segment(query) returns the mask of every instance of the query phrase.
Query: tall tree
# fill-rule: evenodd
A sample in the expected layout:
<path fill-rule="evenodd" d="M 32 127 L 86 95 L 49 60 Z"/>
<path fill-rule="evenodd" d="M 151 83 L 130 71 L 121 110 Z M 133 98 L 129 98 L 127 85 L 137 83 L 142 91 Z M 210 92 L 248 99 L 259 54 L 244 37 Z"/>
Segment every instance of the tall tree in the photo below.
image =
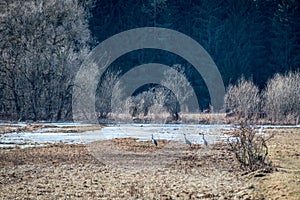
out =
<path fill-rule="evenodd" d="M 65 0 L 67 1 L 53 0 L 48 1 L 42 0 L 29 0 L 27 1 L 15 1 L 7 6 L 1 21 L 1 29 L 0 36 L 2 39 L 0 43 L 0 84 L 3 88 L 4 100 L 7 104 L 11 104 L 10 112 L 15 114 L 17 119 L 50 120 L 60 120 L 65 118 L 71 113 L 71 92 L 73 85 L 73 80 L 78 68 L 89 50 L 89 46 L 91 39 L 90 32 L 88 28 L 88 14 L 86 9 L 76 0 Z"/>

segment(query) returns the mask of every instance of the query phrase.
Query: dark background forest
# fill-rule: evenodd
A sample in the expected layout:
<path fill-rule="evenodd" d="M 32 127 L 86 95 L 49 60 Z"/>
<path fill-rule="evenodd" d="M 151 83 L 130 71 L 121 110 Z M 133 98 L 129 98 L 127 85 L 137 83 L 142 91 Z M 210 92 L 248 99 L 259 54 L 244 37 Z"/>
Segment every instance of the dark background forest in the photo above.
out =
<path fill-rule="evenodd" d="M 300 2 L 291 0 L 287 1 L 269 0 L 227 0 L 223 1 L 215 0 L 188 0 L 166 1 L 162 0 L 142 1 L 131 0 L 123 1 L 113 0 L 111 1 L 97 1 L 96 5 L 92 11 L 93 16 L 90 21 L 90 26 L 93 36 L 100 42 L 113 35 L 123 31 L 139 27 L 152 26 L 172 29 L 183 33 L 191 37 L 202 45 L 210 55 L 218 67 L 226 86 L 230 83 L 235 83 L 242 75 L 251 80 L 262 89 L 266 84 L 267 80 L 277 73 L 284 73 L 291 70 L 296 70 L 300 68 Z M 209 101 L 209 97 L 200 75 L 195 72 L 183 59 L 169 53 L 151 50 L 143 50 L 130 53 L 119 59 L 115 64 L 124 68 L 133 67 L 142 63 L 157 62 L 169 65 L 180 63 L 187 68 L 187 75 L 192 84 L 199 90 L 198 96 L 203 95 L 207 98 L 201 98 L 202 108 L 207 108 Z"/>
<path fill-rule="evenodd" d="M 26 7 L 22 6 L 21 1 L 9 1 L 1 6 L 8 6 L 9 2 L 19 2 L 20 11 L 13 11 L 17 23 L 23 25 L 11 27 L 12 19 L 5 17 L 1 26 L 1 38 L 0 87 L 0 112 L 3 118 L 24 120 L 28 119 L 39 120 L 71 120 L 72 82 L 80 64 L 86 56 L 88 51 L 109 37 L 126 30 L 142 27 L 161 27 L 176 30 L 191 37 L 204 47 L 218 67 L 226 87 L 230 84 L 234 84 L 242 76 L 253 81 L 262 90 L 269 79 L 273 77 L 276 72 L 283 74 L 289 71 L 297 71 L 300 67 L 300 2 L 296 0 L 227 0 L 223 1 L 213 0 L 149 0 L 145 1 L 131 0 L 117 0 L 77 1 L 79 5 L 84 8 L 79 13 L 85 13 L 81 16 L 69 14 L 79 12 L 71 6 L 65 7 L 67 3 L 60 5 L 57 0 L 52 0 L 61 9 L 53 8 L 52 4 L 44 7 L 43 13 L 54 13 L 52 18 L 33 15 L 37 17 L 24 18 Z M 185 74 L 195 89 L 200 101 L 200 109 L 207 109 L 210 101 L 208 91 L 201 77 L 191 65 L 177 55 L 159 50 L 143 49 L 126 54 L 115 61 L 110 68 L 115 69 L 122 69 L 121 74 L 138 65 L 155 62 L 165 64 L 170 66 L 180 64 L 185 67 Z M 18 38 L 21 31 L 36 29 L 44 23 L 23 23 L 30 21 L 38 21 L 37 19 L 58 28 L 55 32 L 59 37 L 63 35 L 71 42 L 65 43 L 61 40 L 52 39 L 52 35 L 34 36 L 32 41 L 41 41 L 30 47 L 24 45 L 32 35 L 25 31 L 26 35 L 31 35 L 22 39 L 13 39 L 14 35 Z M 72 53 L 77 56 L 71 63 L 64 62 L 70 57 L 70 50 L 67 54 L 65 49 L 73 49 Z M 33 52 L 22 50 L 32 48 L 44 50 Z M 14 51 L 11 46 L 20 47 L 20 54 Z M 65 66 L 72 66 L 72 73 L 66 72 Z M 64 24 L 64 20 L 71 20 L 75 25 Z M 57 82 L 61 89 L 52 89 L 57 87 L 51 80 Z M 51 43 L 51 47 L 47 54 L 45 48 Z M 42 83 L 49 88 L 35 86 Z M 62 65 L 64 70 L 59 69 L 53 67 Z M 26 68 L 23 61 L 29 58 L 30 62 L 26 61 Z M 45 56 L 41 59 L 42 54 L 56 56 Z M 12 16 L 12 14 L 8 15 L 4 11 L 4 16 Z M 68 44 L 71 48 L 64 48 Z M 44 2 L 36 0 L 31 2 Z M 23 20 L 17 20 L 19 16 Z"/>
<path fill-rule="evenodd" d="M 230 82 L 234 82 L 243 74 L 247 77 L 253 77 L 254 82 L 262 88 L 269 77 L 276 72 L 284 73 L 289 70 L 299 69 L 300 59 L 300 2 L 296 1 L 258 0 L 259 1 L 243 0 L 239 1 L 235 0 L 218 1 L 212 0 L 191 0 L 161 1 L 157 0 L 156 9 L 154 6 L 154 1 L 140 1 L 132 0 L 122 1 L 113 0 L 111 1 L 97 1 L 95 8 L 91 11 L 93 16 L 90 21 L 90 28 L 97 41 L 100 42 L 115 34 L 127 30 L 140 27 L 151 26 L 169 28 L 183 33 L 191 37 L 200 43 L 212 57 L 219 69 L 226 85 Z M 137 62 L 134 58 L 143 56 L 138 54 L 128 58 L 134 67 Z M 171 59 L 164 56 L 165 62 L 176 63 L 176 60 L 170 61 Z M 142 61 L 147 62 L 145 57 Z"/>

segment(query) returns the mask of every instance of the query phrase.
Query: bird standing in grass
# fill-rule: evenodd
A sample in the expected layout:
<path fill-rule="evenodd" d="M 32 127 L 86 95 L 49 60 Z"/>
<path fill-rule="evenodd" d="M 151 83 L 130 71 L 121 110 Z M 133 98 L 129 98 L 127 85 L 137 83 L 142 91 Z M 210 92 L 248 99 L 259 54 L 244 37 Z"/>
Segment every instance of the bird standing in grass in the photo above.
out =
<path fill-rule="evenodd" d="M 184 134 L 185 143 L 191 147 L 192 143 L 186 138 L 186 134 L 184 132 L 183 136 Z"/>
<path fill-rule="evenodd" d="M 199 135 L 202 135 L 203 142 L 206 147 L 208 144 L 207 140 L 205 138 L 204 133 L 199 133 Z"/>
<path fill-rule="evenodd" d="M 157 141 L 154 139 L 153 134 L 152 135 L 152 142 L 156 147 L 158 145 Z"/>

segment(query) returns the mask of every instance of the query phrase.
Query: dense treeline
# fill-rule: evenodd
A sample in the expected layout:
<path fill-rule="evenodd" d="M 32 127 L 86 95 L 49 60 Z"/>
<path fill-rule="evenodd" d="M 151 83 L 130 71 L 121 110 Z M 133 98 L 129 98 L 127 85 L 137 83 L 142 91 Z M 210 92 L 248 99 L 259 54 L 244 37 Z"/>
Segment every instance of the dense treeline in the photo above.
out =
<path fill-rule="evenodd" d="M 179 0 L 175 1 L 159 0 L 138 1 L 134 0 L 122 1 L 97 1 L 96 6 L 93 10 L 93 17 L 90 22 L 93 36 L 100 42 L 117 33 L 134 28 L 148 26 L 154 26 L 168 28 L 179 31 L 193 38 L 207 50 L 217 65 L 221 73 L 225 86 L 236 83 L 239 77 L 243 76 L 247 79 L 251 78 L 259 90 L 263 89 L 268 81 L 276 73 L 284 74 L 284 72 L 297 70 L 300 66 L 300 1 L 258 0 L 227 0 L 223 1 L 215 0 Z M 123 56 L 112 64 L 127 72 L 132 67 L 146 63 L 156 62 L 172 66 L 179 64 L 186 67 L 186 76 L 196 90 L 199 100 L 201 110 L 209 108 L 210 99 L 205 83 L 201 77 L 190 64 L 178 56 L 163 51 L 146 49 L 129 53 Z"/>
<path fill-rule="evenodd" d="M 174 1 L 162 0 L 149 0 L 145 1 L 129 0 L 124 1 L 120 0 L 114 0 L 112 1 L 97 1 L 96 6 L 93 10 L 93 17 L 90 22 L 92 33 L 99 42 L 119 32 L 134 28 L 148 26 L 155 26 L 173 29 L 181 32 L 191 37 L 201 44 L 208 52 L 216 63 L 222 75 L 225 85 L 231 83 L 235 83 L 242 74 L 247 78 L 251 77 L 260 88 L 264 87 L 268 79 L 272 77 L 275 73 L 284 73 L 290 70 L 294 70 L 300 67 L 300 2 L 296 0 L 227 0 L 223 1 L 215 0 L 178 0 Z M 150 51 L 143 52 L 139 51 L 126 57 L 126 61 L 123 67 L 131 67 L 144 62 L 150 62 L 158 60 L 162 63 L 164 62 L 170 66 L 177 64 L 188 65 L 172 55 L 167 55 L 159 56 L 160 52 L 154 51 Z M 201 87 L 200 77 L 196 76 L 191 78 L 194 85 Z M 125 59 L 123 59 L 119 64 L 121 66 Z"/>
<path fill-rule="evenodd" d="M 1 3 L 0 50 L 0 114 L 2 118 L 20 120 L 70 120 L 72 116 L 72 93 L 74 77 L 81 63 L 92 48 L 102 41 L 115 34 L 129 29 L 148 26 L 164 27 L 179 31 L 191 37 L 201 44 L 211 56 L 219 68 L 225 85 L 235 84 L 241 75 L 253 81 L 259 91 L 267 86 L 267 81 L 276 73 L 283 74 L 288 71 L 300 69 L 300 3 L 296 0 L 181 0 L 174 1 L 166 0 L 149 0 L 145 1 L 131 0 L 94 0 L 25 0 L 6 0 Z M 195 89 L 200 101 L 200 108 L 204 109 L 208 107 L 210 99 L 205 85 L 201 77 L 190 64 L 183 59 L 171 53 L 149 49 L 131 52 L 121 57 L 110 66 L 121 75 L 133 67 L 145 63 L 154 62 L 174 66 L 179 64 L 185 67 L 185 74 Z"/>

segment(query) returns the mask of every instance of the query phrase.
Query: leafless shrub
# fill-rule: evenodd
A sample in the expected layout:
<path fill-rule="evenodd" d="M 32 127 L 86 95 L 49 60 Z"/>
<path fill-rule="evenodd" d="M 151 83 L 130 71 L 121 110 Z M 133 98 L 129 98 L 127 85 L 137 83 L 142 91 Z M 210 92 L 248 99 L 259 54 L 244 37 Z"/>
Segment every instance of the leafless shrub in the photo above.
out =
<path fill-rule="evenodd" d="M 131 113 L 132 117 L 138 117 L 145 116 L 148 114 L 149 108 L 153 105 L 154 97 L 155 93 L 151 92 L 151 88 L 149 91 L 145 91 L 135 96 L 131 97 L 130 113 Z"/>
<path fill-rule="evenodd" d="M 255 86 L 253 82 L 245 79 L 246 78 L 242 77 L 238 80 L 237 85 L 229 85 L 224 99 L 225 105 L 226 108 L 229 113 L 233 113 L 238 116 L 244 118 L 249 119 L 256 118 L 258 113 L 259 113 L 260 103 L 260 99 L 259 90 L 257 86 Z"/>
<path fill-rule="evenodd" d="M 154 99 L 154 103 L 150 110 L 153 112 L 151 113 L 168 113 L 170 116 L 170 121 L 178 121 L 180 117 L 179 116 L 180 108 L 178 100 L 173 92 L 173 91 L 163 88 L 158 88 L 158 90 L 156 90 L 156 98 Z"/>
<path fill-rule="evenodd" d="M 169 114 L 168 121 L 173 122 L 180 120 L 180 111 L 188 111 L 188 108 L 180 106 L 188 105 L 188 100 L 192 95 L 193 90 L 191 86 L 185 77 L 185 68 L 178 64 L 173 66 L 168 70 L 164 71 L 164 77 L 161 83 L 161 87 L 155 87 L 148 90 L 134 97 L 131 97 L 131 106 L 130 112 L 133 117 L 139 117 L 142 112 L 143 116 L 151 116 L 155 118 L 161 117 L 166 114 Z"/>
<path fill-rule="evenodd" d="M 273 135 L 268 138 L 266 138 L 261 135 L 256 135 L 254 129 L 245 123 L 242 123 L 239 129 L 234 132 L 235 141 L 229 141 L 228 143 L 232 152 L 234 152 L 236 158 L 241 165 L 241 168 L 250 172 L 266 168 L 271 169 L 272 166 L 270 161 L 267 160 L 268 150 L 267 142 Z"/>
<path fill-rule="evenodd" d="M 180 65 L 172 66 L 177 70 L 171 69 L 164 72 L 164 77 L 160 85 L 150 88 L 145 91 L 133 96 L 127 97 L 126 101 L 121 105 L 117 104 L 123 101 L 117 101 L 123 97 L 122 87 L 119 85 L 118 79 L 120 72 L 115 73 L 110 71 L 106 73 L 100 82 L 96 94 L 96 110 L 98 114 L 98 118 L 107 120 L 109 117 L 116 118 L 123 120 L 129 117 L 136 119 L 150 119 L 167 118 L 167 114 L 171 115 L 168 118 L 173 122 L 178 121 L 180 118 L 179 114 L 182 109 L 180 105 L 186 105 L 188 100 L 191 96 L 192 88 L 189 83 L 185 78 L 185 73 L 184 68 Z"/>
<path fill-rule="evenodd" d="M 175 94 L 178 96 L 174 97 L 170 96 L 172 95 L 166 95 L 167 97 L 171 97 L 167 100 L 169 105 L 173 105 L 173 107 L 169 106 L 169 108 L 175 108 L 175 110 L 170 110 L 175 120 L 179 120 L 179 115 L 178 110 L 175 106 L 174 107 L 175 103 L 179 102 L 179 105 L 184 105 L 188 104 L 188 100 L 192 95 L 193 90 L 190 84 L 186 79 L 186 72 L 184 66 L 183 66 L 179 64 L 176 64 L 172 66 L 177 72 L 176 72 L 170 68 L 170 69 L 165 71 L 164 74 L 164 78 L 161 82 L 161 85 L 163 85 L 169 89 Z M 181 107 L 180 110 L 183 112 L 187 112 L 189 108 L 185 107 Z"/>
<path fill-rule="evenodd" d="M 165 88 L 161 87 L 154 87 L 137 95 L 132 97 L 128 100 L 129 112 L 130 113 L 132 117 L 143 118 L 146 116 L 151 117 L 158 118 L 163 116 L 168 113 L 171 117 L 172 119 L 177 120 L 179 119 L 179 105 L 175 96 L 171 91 Z"/>
<path fill-rule="evenodd" d="M 300 72 L 290 72 L 285 75 L 276 74 L 268 83 L 266 88 L 263 93 L 263 99 L 264 101 L 263 108 L 266 113 L 268 118 L 273 122 L 281 122 L 289 120 L 287 119 L 294 120 L 297 124 L 300 114 Z"/>

